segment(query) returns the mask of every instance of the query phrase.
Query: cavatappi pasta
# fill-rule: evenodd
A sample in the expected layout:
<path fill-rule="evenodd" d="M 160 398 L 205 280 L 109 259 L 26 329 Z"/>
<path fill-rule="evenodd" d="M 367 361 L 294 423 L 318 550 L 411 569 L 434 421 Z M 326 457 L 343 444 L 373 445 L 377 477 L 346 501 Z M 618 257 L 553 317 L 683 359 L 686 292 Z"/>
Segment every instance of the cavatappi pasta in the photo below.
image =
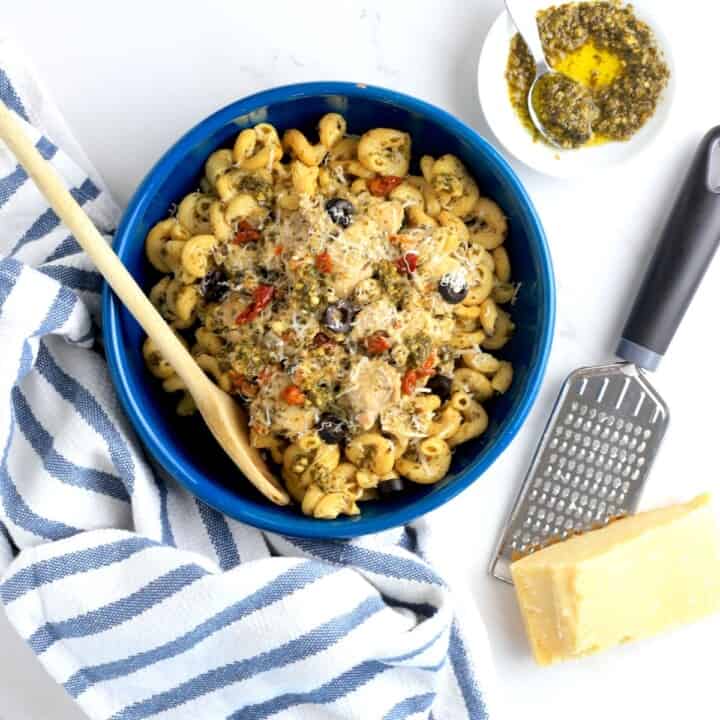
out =
<path fill-rule="evenodd" d="M 347 135 L 344 117 L 333 113 L 320 118 L 316 143 L 294 128 L 281 134 L 268 123 L 241 131 L 232 148 L 216 150 L 208 159 L 199 189 L 183 198 L 172 216 L 153 227 L 146 239 L 146 258 L 163 275 L 150 292 L 152 302 L 188 345 L 200 366 L 223 388 L 249 407 L 251 441 L 277 464 L 289 492 L 306 514 L 320 519 L 359 513 L 358 503 L 402 487 L 401 478 L 420 484 L 436 483 L 447 474 L 454 446 L 480 436 L 489 424 L 485 404 L 512 384 L 512 364 L 494 356 L 510 339 L 515 329 L 509 311 L 517 292 L 504 242 L 508 231 L 506 217 L 496 203 L 484 196 L 460 160 L 452 155 L 419 158 L 420 174 L 410 174 L 411 137 L 398 129 L 374 128 L 359 136 Z M 177 413 L 192 414 L 195 406 L 176 374 L 148 338 L 143 348 L 145 362 L 167 392 L 182 392 Z"/>

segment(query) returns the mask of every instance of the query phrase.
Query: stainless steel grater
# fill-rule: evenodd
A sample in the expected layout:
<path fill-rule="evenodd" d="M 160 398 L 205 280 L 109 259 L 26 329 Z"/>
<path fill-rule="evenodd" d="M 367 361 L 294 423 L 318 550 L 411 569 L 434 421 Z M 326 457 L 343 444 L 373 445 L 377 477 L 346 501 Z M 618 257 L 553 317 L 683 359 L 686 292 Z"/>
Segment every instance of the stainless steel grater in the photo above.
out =
<path fill-rule="evenodd" d="M 669 417 L 667 408 L 640 370 L 633 364 L 621 363 L 576 370 L 566 379 L 498 547 L 491 571 L 496 578 L 511 582 L 509 565 L 514 559 L 554 541 L 604 523 L 611 518 L 631 513 L 636 510 L 644 484 L 667 427 Z"/>
<path fill-rule="evenodd" d="M 673 208 L 637 296 L 616 352 L 625 362 L 578 369 L 567 377 L 499 542 L 490 569 L 492 576 L 511 584 L 510 564 L 516 559 L 570 535 L 604 525 L 612 519 L 635 511 L 669 422 L 668 409 L 643 372 L 656 369 L 671 340 L 720 241 L 720 157 L 720 126 L 710 131 L 702 141 Z"/>

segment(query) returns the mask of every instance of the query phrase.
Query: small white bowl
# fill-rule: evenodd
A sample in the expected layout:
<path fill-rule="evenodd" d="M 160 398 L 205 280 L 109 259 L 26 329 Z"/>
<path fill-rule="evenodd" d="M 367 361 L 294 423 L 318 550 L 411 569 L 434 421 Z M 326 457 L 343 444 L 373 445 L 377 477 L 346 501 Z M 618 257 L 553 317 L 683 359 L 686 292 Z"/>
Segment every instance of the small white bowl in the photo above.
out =
<path fill-rule="evenodd" d="M 638 17 L 648 23 L 656 37 L 670 71 L 670 79 L 653 116 L 630 140 L 571 150 L 562 150 L 551 147 L 540 141 L 535 141 L 529 131 L 524 127 L 511 104 L 505 74 L 511 39 L 516 30 L 507 12 L 503 11 L 492 25 L 485 39 L 478 64 L 478 90 L 481 105 L 489 127 L 509 152 L 530 167 L 544 174 L 559 178 L 577 178 L 625 162 L 645 149 L 658 137 L 669 116 L 675 88 L 675 68 L 672 60 L 670 43 L 654 19 L 651 0 L 632 3 Z M 547 4 L 532 0 L 539 10 Z"/>

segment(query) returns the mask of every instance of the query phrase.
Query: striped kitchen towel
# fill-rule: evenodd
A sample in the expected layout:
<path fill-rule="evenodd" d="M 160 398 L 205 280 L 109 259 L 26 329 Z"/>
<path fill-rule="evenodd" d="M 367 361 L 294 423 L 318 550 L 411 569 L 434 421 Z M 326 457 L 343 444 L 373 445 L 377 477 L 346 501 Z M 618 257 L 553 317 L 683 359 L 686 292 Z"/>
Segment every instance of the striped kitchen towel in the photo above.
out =
<path fill-rule="evenodd" d="M 423 523 L 352 542 L 319 542 L 266 534 L 222 516 L 152 469 L 117 402 L 99 346 L 99 275 L 5 147 L 0 143 L 0 548 L 0 597 L 11 622 L 48 670 L 92 719 L 197 718 L 215 719 L 305 718 L 479 720 L 489 717 L 487 686 L 492 674 L 484 628 L 470 612 L 457 619 L 456 598 L 428 562 L 434 547 L 428 526 Z M 119 214 L 98 176 L 22 58 L 6 43 L 0 43 L 0 97 L 24 120 L 41 153 L 52 162 L 101 231 L 110 239 Z"/>

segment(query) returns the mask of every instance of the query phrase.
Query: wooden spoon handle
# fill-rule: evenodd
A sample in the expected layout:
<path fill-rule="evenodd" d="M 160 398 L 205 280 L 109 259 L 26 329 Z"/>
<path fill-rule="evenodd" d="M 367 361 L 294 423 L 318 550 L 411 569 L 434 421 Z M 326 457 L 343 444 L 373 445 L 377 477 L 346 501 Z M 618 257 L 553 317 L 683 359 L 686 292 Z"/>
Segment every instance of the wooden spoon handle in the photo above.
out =
<path fill-rule="evenodd" d="M 86 214 L 66 188 L 61 178 L 51 164 L 43 158 L 25 133 L 20 123 L 10 110 L 0 101 L 0 135 L 44 195 L 62 221 L 70 230 L 117 295 L 156 345 L 160 353 L 171 365 L 193 394 L 206 384 L 210 382 L 172 330 L 153 305 Z"/>

